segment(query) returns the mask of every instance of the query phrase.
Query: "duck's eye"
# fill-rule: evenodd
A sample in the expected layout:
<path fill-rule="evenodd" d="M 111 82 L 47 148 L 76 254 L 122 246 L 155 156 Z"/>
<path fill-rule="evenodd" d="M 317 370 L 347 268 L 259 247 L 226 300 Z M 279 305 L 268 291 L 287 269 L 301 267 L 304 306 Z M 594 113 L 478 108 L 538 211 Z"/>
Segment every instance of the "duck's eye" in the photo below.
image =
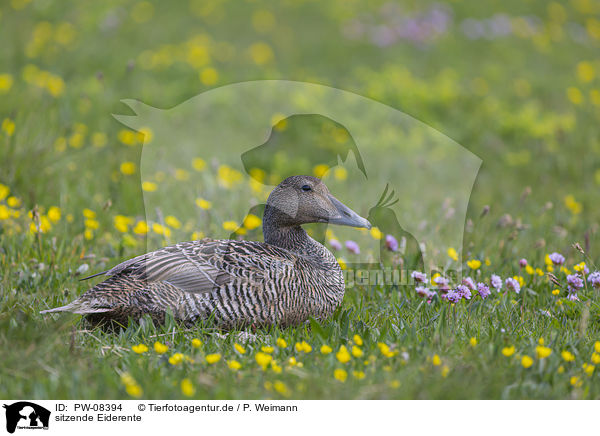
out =
<path fill-rule="evenodd" d="M 311 189 L 312 189 L 310 185 L 303 185 L 302 188 L 303 191 L 311 191 Z"/>

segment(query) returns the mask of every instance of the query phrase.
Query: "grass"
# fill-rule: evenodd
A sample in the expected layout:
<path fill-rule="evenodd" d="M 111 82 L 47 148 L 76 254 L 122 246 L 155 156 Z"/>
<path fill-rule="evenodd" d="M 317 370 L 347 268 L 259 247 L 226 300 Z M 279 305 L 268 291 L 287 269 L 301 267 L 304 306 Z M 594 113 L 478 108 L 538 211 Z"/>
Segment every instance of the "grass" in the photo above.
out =
<path fill-rule="evenodd" d="M 567 300 L 565 270 L 552 268 L 560 286 L 519 266 L 520 258 L 547 274 L 546 254 L 556 251 L 565 255 L 568 272 L 584 261 L 592 272 L 600 265 L 598 191 L 600 180 L 600 65 L 596 59 L 600 40 L 598 8 L 593 3 L 499 2 L 449 2 L 451 20 L 443 33 L 419 43 L 403 40 L 382 48 L 365 36 L 346 38 L 348 22 L 380 20 L 382 4 L 287 2 L 281 4 L 197 2 L 172 7 L 156 2 L 103 3 L 86 7 L 75 2 L 43 3 L 16 0 L 0 7 L 0 130 L 0 344 L 2 351 L 2 398 L 250 398 L 337 399 L 364 398 L 599 399 L 597 365 L 600 358 L 600 310 L 598 292 L 588 282 L 576 301 Z M 74 315 L 41 316 L 38 311 L 70 302 L 90 285 L 77 279 L 144 252 L 147 247 L 199 236 L 227 237 L 222 222 L 238 219 L 266 194 L 248 188 L 246 175 L 229 189 L 219 184 L 218 163 L 203 155 L 206 166 L 200 173 L 213 207 L 201 210 L 198 221 L 166 224 L 145 234 L 137 225 L 145 220 L 139 163 L 142 144 L 109 114 L 129 111 L 118 100 L 133 97 L 162 108 L 171 107 L 207 89 L 229 83 L 268 77 L 314 82 L 349 90 L 403 110 L 460 143 L 483 160 L 469 203 L 461 260 L 446 259 L 448 268 L 463 268 L 478 281 L 489 282 L 490 274 L 524 279 L 521 293 L 495 293 L 483 301 L 477 296 L 452 305 L 435 299 L 430 304 L 416 295 L 414 286 L 355 285 L 348 288 L 342 306 L 331 319 L 282 330 L 256 331 L 257 342 L 243 344 L 245 354 L 235 349 L 236 335 L 221 336 L 208 325 L 187 330 L 170 321 L 163 327 L 136 323 L 117 333 L 90 330 Z M 469 39 L 462 24 L 468 19 L 486 20 L 498 13 L 510 15 L 512 26 L 508 35 Z M 306 160 L 281 158 L 271 163 L 272 178 L 321 163 L 316 151 Z M 324 120 L 289 126 L 291 144 L 319 136 Z M 402 5 L 407 15 L 426 14 L 432 4 Z M 356 192 L 335 192 L 352 207 Z M 247 239 L 261 239 L 260 228 L 247 231 Z M 138 355 L 131 347 L 145 343 L 150 350 Z M 470 271 L 467 260 L 482 260 L 480 268 Z M 169 347 L 165 354 L 155 352 L 156 341 Z M 200 50 L 192 57 L 180 54 L 191 47 Z M 210 364 L 205 357 L 215 353 L 221 359 Z M 353 255 L 343 251 L 340 255 L 350 264 Z M 240 363 L 238 370 L 228 367 L 232 359 Z M 344 358 L 341 345 L 351 354 L 347 363 Z M 323 344 L 334 351 L 321 354 Z M 122 164 L 135 163 L 132 172 Z M 585 254 L 572 247 L 579 242 Z M 306 23 L 315 23 L 308 33 Z"/>

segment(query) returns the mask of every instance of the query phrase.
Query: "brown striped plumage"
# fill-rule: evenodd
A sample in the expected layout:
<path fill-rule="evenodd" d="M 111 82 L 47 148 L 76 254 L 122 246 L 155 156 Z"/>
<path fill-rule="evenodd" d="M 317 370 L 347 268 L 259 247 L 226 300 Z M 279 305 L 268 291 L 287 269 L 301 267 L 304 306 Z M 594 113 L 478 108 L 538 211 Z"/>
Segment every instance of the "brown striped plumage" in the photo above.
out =
<path fill-rule="evenodd" d="M 211 320 L 222 329 L 241 328 L 249 325 L 264 326 L 277 324 L 282 327 L 299 324 L 312 316 L 319 319 L 327 318 L 341 303 L 345 288 L 341 270 L 334 256 L 321 244 L 309 237 L 300 225 L 311 222 L 327 222 L 353 226 L 370 227 L 369 223 L 334 198 L 320 180 L 310 176 L 294 176 L 283 181 L 269 196 L 263 219 L 264 242 L 204 239 L 197 241 L 183 242 L 130 259 L 103 273 L 109 277 L 66 306 L 48 310 L 42 313 L 68 311 L 84 315 L 87 320 L 95 324 L 111 321 L 126 325 L 129 318 L 137 320 L 144 314 L 150 315 L 155 322 L 163 322 L 167 312 L 171 312 L 176 319 L 189 324 L 202 320 Z"/>

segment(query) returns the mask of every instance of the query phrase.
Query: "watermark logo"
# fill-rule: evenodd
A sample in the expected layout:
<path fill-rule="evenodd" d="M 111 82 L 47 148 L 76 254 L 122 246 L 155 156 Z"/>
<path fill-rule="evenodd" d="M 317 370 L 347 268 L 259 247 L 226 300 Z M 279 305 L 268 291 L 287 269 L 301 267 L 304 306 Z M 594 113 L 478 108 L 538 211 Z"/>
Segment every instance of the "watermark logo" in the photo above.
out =
<path fill-rule="evenodd" d="M 6 428 L 9 433 L 14 433 L 16 429 L 24 429 L 31 430 L 42 429 L 47 430 L 49 427 L 49 421 L 51 412 L 45 408 L 37 404 L 30 402 L 22 401 L 8 405 L 4 405 L 6 417 Z"/>
<path fill-rule="evenodd" d="M 317 84 L 279 80 L 266 80 L 231 84 L 202 93 L 170 109 L 158 109 L 133 100 L 123 100 L 136 115 L 114 115 L 121 123 L 144 134 L 140 171 L 143 192 L 147 222 L 162 230 L 168 216 L 175 216 L 184 228 L 204 232 L 207 223 L 218 219 L 226 223 L 219 234 L 204 234 L 212 238 L 230 239 L 234 238 L 255 239 L 251 225 L 239 229 L 246 216 L 261 217 L 268 194 L 286 177 L 300 174 L 315 175 L 325 182 L 330 192 L 353 210 L 370 221 L 376 229 L 369 232 L 336 226 L 318 225 L 313 229 L 313 238 L 335 250 L 333 239 L 343 242 L 340 251 L 349 250 L 348 265 L 382 265 L 389 251 L 411 251 L 417 259 L 416 265 L 398 265 L 422 268 L 425 272 L 444 271 L 450 266 L 447 251 L 451 248 L 460 258 L 467 207 L 474 182 L 482 160 L 437 130 L 397 109 L 351 92 Z M 149 240 L 147 249 L 152 250 L 165 246 L 165 240 Z M 220 213 L 209 215 L 209 207 Z"/>

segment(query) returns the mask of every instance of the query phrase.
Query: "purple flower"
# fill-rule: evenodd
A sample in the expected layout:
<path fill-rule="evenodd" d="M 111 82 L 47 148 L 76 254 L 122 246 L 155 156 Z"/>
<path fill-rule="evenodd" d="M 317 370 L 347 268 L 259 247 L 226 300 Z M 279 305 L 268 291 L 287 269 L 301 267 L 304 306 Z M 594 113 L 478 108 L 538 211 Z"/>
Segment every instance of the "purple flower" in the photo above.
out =
<path fill-rule="evenodd" d="M 429 289 L 423 286 L 419 286 L 415 289 L 417 294 L 422 297 L 426 297 L 428 296 L 430 292 Z"/>
<path fill-rule="evenodd" d="M 491 286 L 495 288 L 499 293 L 502 288 L 503 284 L 502 280 L 498 275 L 492 274 L 490 280 Z"/>
<path fill-rule="evenodd" d="M 520 285 L 518 281 L 516 279 L 512 278 L 507 278 L 505 282 L 508 289 L 513 291 L 518 294 L 520 291 Z"/>
<path fill-rule="evenodd" d="M 595 288 L 600 288 L 600 271 L 595 271 L 588 276 L 588 282 Z"/>
<path fill-rule="evenodd" d="M 549 257 L 553 264 L 557 265 L 561 265 L 564 264 L 565 260 L 564 256 L 556 252 L 550 254 Z"/>
<path fill-rule="evenodd" d="M 525 268 L 528 264 L 527 260 L 523 258 L 524 259 L 520 259 L 519 264 L 521 268 Z"/>
<path fill-rule="evenodd" d="M 360 254 L 360 250 L 359 246 L 356 242 L 351 240 L 347 240 L 345 244 L 346 248 L 352 253 L 356 254 Z"/>
<path fill-rule="evenodd" d="M 567 275 L 567 282 L 570 288 L 572 288 L 576 290 L 583 288 L 584 284 L 582 277 L 578 276 L 580 275 L 578 274 Z"/>
<path fill-rule="evenodd" d="M 480 282 L 480 283 L 477 284 L 477 288 L 478 292 L 482 299 L 484 299 L 490 295 L 490 291 L 488 286 L 485 284 Z"/>
<path fill-rule="evenodd" d="M 446 278 L 442 276 L 438 276 L 433 279 L 433 281 L 437 287 L 441 290 L 448 290 L 449 288 L 449 280 Z"/>
<path fill-rule="evenodd" d="M 468 287 L 469 289 L 474 290 L 476 289 L 476 287 L 475 283 L 471 277 L 467 277 L 463 279 L 462 284 Z"/>
<path fill-rule="evenodd" d="M 398 243 L 397 239 L 393 236 L 389 234 L 387 234 L 385 239 L 385 243 L 386 247 L 389 251 L 396 252 L 398 249 Z"/>
<path fill-rule="evenodd" d="M 567 297 L 570 301 L 580 301 L 576 293 L 572 292 L 574 293 L 569 293 Z"/>
<path fill-rule="evenodd" d="M 330 246 L 335 250 L 340 250 L 342 249 L 342 245 L 341 244 L 337 239 L 333 238 L 329 240 L 329 242 Z"/>
<path fill-rule="evenodd" d="M 466 286 L 462 285 L 459 285 L 455 291 L 459 296 L 468 300 L 471 298 L 471 293 L 470 289 Z"/>
<path fill-rule="evenodd" d="M 447 292 L 445 296 L 448 301 L 452 303 L 456 303 L 456 302 L 460 301 L 461 297 L 458 293 L 453 290 L 451 290 Z"/>
<path fill-rule="evenodd" d="M 427 281 L 427 277 L 426 274 L 418 271 L 414 271 L 411 273 L 411 277 L 417 282 L 424 283 Z"/>

